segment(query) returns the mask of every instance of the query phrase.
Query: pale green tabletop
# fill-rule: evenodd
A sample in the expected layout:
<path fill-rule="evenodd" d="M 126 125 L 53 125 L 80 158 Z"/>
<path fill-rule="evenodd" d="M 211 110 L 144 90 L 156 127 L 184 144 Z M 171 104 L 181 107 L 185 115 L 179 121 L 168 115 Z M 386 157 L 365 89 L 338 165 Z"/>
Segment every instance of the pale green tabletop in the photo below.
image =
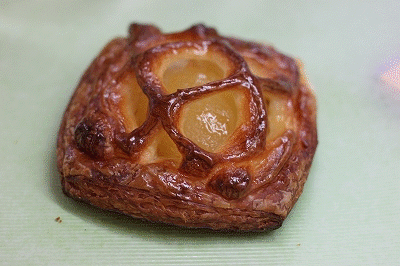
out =
<path fill-rule="evenodd" d="M 382 72 L 400 62 L 400 1 L 309 1 L 301 3 L 297 1 L 98 1 L 49 1 L 0 1 L 0 264 L 11 265 L 303 265 L 400 265 L 400 91 L 390 92 L 397 86 L 391 86 L 381 79 Z M 155 23 L 167 32 L 182 30 L 199 21 L 218 28 L 219 33 L 274 44 L 279 50 L 302 59 L 318 99 L 319 146 L 303 195 L 281 228 L 271 233 L 246 234 L 216 233 L 205 230 L 190 230 L 148 223 L 101 211 L 69 199 L 62 194 L 55 162 L 55 139 L 63 111 L 81 75 L 90 62 L 110 39 L 118 35 L 126 35 L 128 24 L 135 21 Z M 54 221 L 59 216 L 62 222 Z"/>

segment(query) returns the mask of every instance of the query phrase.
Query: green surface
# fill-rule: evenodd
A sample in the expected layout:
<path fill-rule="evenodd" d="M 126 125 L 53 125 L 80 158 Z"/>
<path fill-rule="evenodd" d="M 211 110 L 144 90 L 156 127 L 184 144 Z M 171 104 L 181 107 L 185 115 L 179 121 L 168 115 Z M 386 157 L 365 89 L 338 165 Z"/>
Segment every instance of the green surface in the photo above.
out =
<path fill-rule="evenodd" d="M 0 264 L 11 265 L 249 265 L 400 265 L 400 140 L 400 101 L 387 92 L 379 77 L 383 64 L 400 55 L 400 1 L 342 1 L 293 3 L 288 1 L 263 2 L 259 1 L 173 1 L 0 1 Z M 285 53 L 301 58 L 318 97 L 318 126 L 320 142 L 312 169 L 303 194 L 281 229 L 270 233 L 252 234 L 225 234 L 202 230 L 191 230 L 147 223 L 100 211 L 66 198 L 61 192 L 55 162 L 55 138 L 63 111 L 82 73 L 104 45 L 113 37 L 126 34 L 129 23 L 134 21 L 154 23 L 166 31 L 182 30 L 199 21 L 217 27 L 220 33 L 273 44 Z M 55 222 L 55 217 L 61 217 L 62 223 Z"/>

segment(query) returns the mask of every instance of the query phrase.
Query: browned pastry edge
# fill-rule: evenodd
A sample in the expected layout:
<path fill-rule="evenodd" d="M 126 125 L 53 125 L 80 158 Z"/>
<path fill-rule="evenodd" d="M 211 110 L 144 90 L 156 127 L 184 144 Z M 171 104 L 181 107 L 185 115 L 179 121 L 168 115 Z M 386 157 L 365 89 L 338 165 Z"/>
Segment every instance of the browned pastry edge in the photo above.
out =
<path fill-rule="evenodd" d="M 281 54 L 271 47 L 220 36 L 212 29 L 197 25 L 186 31 L 180 33 L 164 35 L 155 26 L 132 24 L 129 38 L 117 38 L 110 42 L 93 62 L 83 76 L 67 108 L 59 131 L 57 145 L 57 157 L 63 190 L 66 195 L 104 209 L 120 212 L 135 217 L 190 227 L 205 227 L 215 229 L 242 230 L 259 230 L 279 228 L 302 192 L 317 145 L 316 114 L 315 98 L 295 60 Z M 259 59 L 267 61 L 268 70 L 267 77 L 253 77 L 258 88 L 275 93 L 288 95 L 294 105 L 296 126 L 295 130 L 289 130 L 268 144 L 263 139 L 255 144 L 256 149 L 248 155 L 242 153 L 236 158 L 232 158 L 200 152 L 194 154 L 182 152 L 186 156 L 179 170 L 170 160 L 143 165 L 136 163 L 142 143 L 147 143 L 145 132 L 152 132 L 155 126 L 148 126 L 154 118 L 151 114 L 139 130 L 128 133 L 120 122 L 121 116 L 118 105 L 112 97 L 103 97 L 105 92 L 112 93 L 113 89 L 124 76 L 135 73 L 135 65 L 132 70 L 131 60 L 137 60 L 151 47 L 174 41 L 202 41 L 211 39 L 221 41 L 235 53 L 244 56 L 250 52 Z M 257 173 L 247 167 L 253 161 L 264 162 L 266 166 Z M 264 137 L 268 127 L 255 134 Z M 232 178 L 223 175 L 235 175 L 235 182 L 231 182 Z M 285 67 L 277 68 L 273 66 L 279 63 Z M 228 171 L 230 165 L 236 170 Z M 136 139 L 143 142 L 131 142 Z M 206 171 L 206 176 L 199 178 Z M 263 156 L 269 160 L 262 161 Z M 140 75 L 136 74 L 140 82 Z M 141 86 L 147 86 L 142 82 Z"/>

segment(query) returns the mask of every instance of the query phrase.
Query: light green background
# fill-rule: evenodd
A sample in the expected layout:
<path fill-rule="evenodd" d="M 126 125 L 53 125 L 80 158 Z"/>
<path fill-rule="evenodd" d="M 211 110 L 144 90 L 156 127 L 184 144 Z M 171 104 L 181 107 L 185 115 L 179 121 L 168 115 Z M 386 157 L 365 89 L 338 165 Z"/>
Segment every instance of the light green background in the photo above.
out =
<path fill-rule="evenodd" d="M 400 265 L 400 140 L 400 100 L 386 90 L 378 76 L 386 63 L 400 56 L 400 1 L 392 1 L 199 1 L 0 1 L 0 264 L 11 265 L 258 265 Z M 95 209 L 66 198 L 61 192 L 55 162 L 55 138 L 63 111 L 82 73 L 104 45 L 113 37 L 126 34 L 129 23 L 134 21 L 154 23 L 166 31 L 182 30 L 197 22 L 217 27 L 220 33 L 273 44 L 285 53 L 301 58 L 318 97 L 319 146 L 311 172 L 303 194 L 281 229 L 271 233 L 251 234 L 216 233 L 203 230 L 190 230 L 138 221 Z M 55 222 L 55 217 L 61 217 L 62 223 Z"/>

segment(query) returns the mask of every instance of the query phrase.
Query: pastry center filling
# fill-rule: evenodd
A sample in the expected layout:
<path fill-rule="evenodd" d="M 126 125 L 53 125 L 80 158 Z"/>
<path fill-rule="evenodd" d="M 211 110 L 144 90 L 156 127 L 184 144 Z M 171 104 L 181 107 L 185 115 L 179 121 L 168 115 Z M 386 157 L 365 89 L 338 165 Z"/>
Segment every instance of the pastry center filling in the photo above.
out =
<path fill-rule="evenodd" d="M 226 91 L 218 92 L 193 101 L 184 106 L 180 116 L 179 127 L 183 135 L 188 138 L 201 148 L 210 152 L 218 152 L 226 143 L 230 137 L 242 121 L 240 115 L 242 111 L 244 96 L 239 90 L 232 89 Z"/>
<path fill-rule="evenodd" d="M 210 82 L 222 79 L 224 78 L 224 73 L 223 69 L 214 62 L 208 60 L 192 59 L 181 59 L 171 63 L 166 69 L 163 74 L 163 83 L 168 93 L 173 93 L 180 89 L 188 88 L 203 85 Z"/>
<path fill-rule="evenodd" d="M 268 93 L 264 91 L 268 115 L 268 119 L 269 131 L 267 136 L 267 140 L 270 141 L 280 136 L 287 130 L 293 128 L 293 108 L 292 103 L 287 101 L 287 98 L 283 97 L 276 96 L 274 97 Z"/>
<path fill-rule="evenodd" d="M 135 77 L 132 77 L 132 75 L 128 75 L 119 85 L 121 97 L 121 110 L 124 116 L 124 121 L 127 133 L 139 127 L 144 123 L 147 118 L 149 101 L 138 84 Z"/>

